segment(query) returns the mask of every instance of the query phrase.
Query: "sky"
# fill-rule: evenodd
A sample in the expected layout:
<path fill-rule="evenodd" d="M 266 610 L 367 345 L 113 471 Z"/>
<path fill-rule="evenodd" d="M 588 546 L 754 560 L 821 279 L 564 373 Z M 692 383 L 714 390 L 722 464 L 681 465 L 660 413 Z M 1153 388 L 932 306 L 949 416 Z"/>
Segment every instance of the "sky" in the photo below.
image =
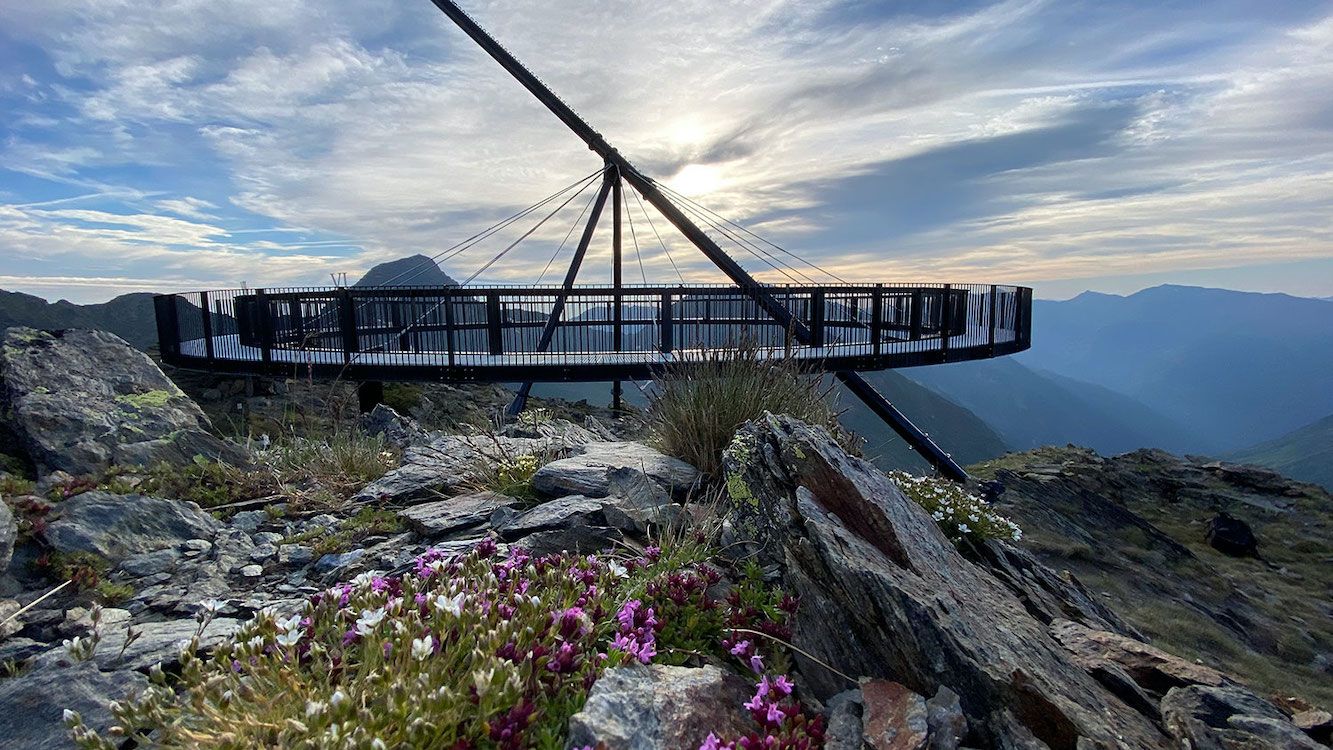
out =
<path fill-rule="evenodd" d="M 741 263 L 762 279 L 1023 283 L 1054 299 L 1092 290 L 1123 293 L 1165 282 L 1333 296 L 1333 2 L 1174 2 L 764 0 L 737 2 L 468 0 L 463 7 L 648 175 L 810 262 L 807 266 L 758 241 L 747 247 L 710 230 Z M 355 277 L 377 262 L 415 253 L 433 255 L 599 170 L 599 159 L 426 0 L 0 0 L 0 288 L 88 303 L 131 291 L 328 284 L 333 273 Z M 442 264 L 453 277 L 516 283 L 558 279 L 571 252 L 567 238 L 596 186 L 592 180 Z M 626 281 L 724 280 L 667 222 L 628 194 Z M 609 278 L 609 232 L 603 221 L 581 278 L 596 283 Z M 561 209 L 494 265 L 485 264 L 562 203 Z"/>

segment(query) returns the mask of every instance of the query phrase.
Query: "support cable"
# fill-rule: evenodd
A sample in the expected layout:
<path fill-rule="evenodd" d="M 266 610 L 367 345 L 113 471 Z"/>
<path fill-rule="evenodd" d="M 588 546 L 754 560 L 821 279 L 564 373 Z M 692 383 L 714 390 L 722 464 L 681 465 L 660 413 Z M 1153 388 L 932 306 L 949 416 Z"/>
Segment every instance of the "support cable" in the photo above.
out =
<path fill-rule="evenodd" d="M 819 284 L 808 275 L 775 255 L 771 252 L 739 235 L 705 213 L 706 208 L 694 202 L 690 202 L 686 205 L 695 215 L 752 255 L 758 257 L 771 267 L 777 268 L 785 276 L 794 283 L 799 284 L 803 282 L 815 285 Z M 799 281 L 783 271 L 784 268 L 800 277 Z"/>
<path fill-rule="evenodd" d="M 781 267 L 777 265 L 745 244 L 737 240 L 725 228 L 720 226 L 706 215 L 693 208 L 688 204 L 684 204 L 683 209 L 705 224 L 736 244 L 743 250 L 786 277 L 791 283 L 799 285 L 801 282 Z"/>
<path fill-rule="evenodd" d="M 515 247 L 534 233 L 555 215 L 586 190 L 593 183 L 593 179 L 598 173 L 594 173 L 585 180 L 585 184 L 576 192 L 543 218 L 534 226 L 511 243 L 504 249 L 465 280 L 458 285 L 465 286 L 496 263 Z"/>
<path fill-rule="evenodd" d="M 641 198 L 636 190 L 631 190 L 640 209 L 669 261 L 679 280 L 683 285 L 685 281 L 670 252 L 657 230 L 649 212 L 648 213 Z"/>
<path fill-rule="evenodd" d="M 630 230 L 632 242 L 644 285 L 647 286 L 648 282 L 645 269 L 636 234 L 634 227 L 632 215 L 629 209 L 628 199 L 622 192 L 622 201 L 624 205 L 626 219 Z"/>
<path fill-rule="evenodd" d="M 847 284 L 851 283 L 834 273 L 784 248 L 741 224 L 722 215 L 702 204 L 666 186 L 659 183 L 659 187 L 679 200 L 692 204 L 767 245 L 803 263 L 813 269 L 825 274 L 841 283 Z"/>
<path fill-rule="evenodd" d="M 462 241 L 431 256 L 429 262 L 438 264 L 441 260 L 447 260 L 454 257 L 543 206 L 588 180 L 600 174 L 603 170 L 597 170 L 592 173 L 575 181 L 540 201 L 519 211 Z M 402 271 L 384 282 L 381 286 L 389 286 L 406 276 L 409 280 L 426 271 L 430 266 L 424 262 L 419 268 Z M 447 258 L 441 258 L 448 253 L 453 253 Z"/>
<path fill-rule="evenodd" d="M 566 235 L 551 257 L 535 283 L 538 287 L 567 243 L 574 232 L 581 226 L 583 218 L 598 196 L 594 193 L 584 207 Z"/>

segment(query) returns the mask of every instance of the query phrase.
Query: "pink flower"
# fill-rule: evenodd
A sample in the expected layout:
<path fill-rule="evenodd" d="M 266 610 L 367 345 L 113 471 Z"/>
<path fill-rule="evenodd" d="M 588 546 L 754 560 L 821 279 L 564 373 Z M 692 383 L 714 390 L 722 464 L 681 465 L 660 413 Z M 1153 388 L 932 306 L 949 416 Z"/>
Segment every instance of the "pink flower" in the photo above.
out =
<path fill-rule="evenodd" d="M 742 640 L 737 643 L 730 649 L 730 653 L 737 656 L 741 656 L 749 652 L 751 644 L 749 640 Z"/>
<path fill-rule="evenodd" d="M 793 683 L 784 675 L 778 675 L 773 681 L 773 687 L 784 696 L 789 696 L 792 694 L 794 687 Z"/>
<path fill-rule="evenodd" d="M 756 653 L 750 657 L 749 661 L 751 669 L 757 674 L 762 674 L 764 670 L 764 664 L 760 655 Z"/>

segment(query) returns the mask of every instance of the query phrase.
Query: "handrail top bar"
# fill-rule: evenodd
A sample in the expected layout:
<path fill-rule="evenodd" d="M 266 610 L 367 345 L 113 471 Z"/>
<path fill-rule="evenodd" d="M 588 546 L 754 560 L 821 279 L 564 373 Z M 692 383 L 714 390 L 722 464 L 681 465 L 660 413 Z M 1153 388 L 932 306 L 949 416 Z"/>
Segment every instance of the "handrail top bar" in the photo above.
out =
<path fill-rule="evenodd" d="M 558 285 L 516 285 L 490 284 L 483 286 L 434 285 L 343 287 L 259 287 L 243 289 L 216 289 L 161 293 L 154 296 L 169 296 L 206 293 L 246 295 L 262 291 L 269 296 L 307 295 L 318 296 L 333 296 L 346 292 L 355 297 L 392 295 L 413 296 L 435 295 L 468 297 L 495 293 L 510 296 L 528 293 L 535 295 L 617 295 L 678 293 L 703 294 L 725 294 L 743 291 L 750 287 L 721 283 L 716 284 L 623 284 L 618 288 L 611 285 L 578 285 L 568 288 Z M 1009 284 L 993 284 L 985 282 L 875 282 L 869 283 L 797 284 L 759 283 L 757 287 L 779 292 L 794 293 L 821 291 L 848 292 L 901 291 L 905 290 L 942 291 L 946 286 L 958 291 L 967 289 L 996 287 L 1000 289 L 1030 291 L 1031 287 Z"/>

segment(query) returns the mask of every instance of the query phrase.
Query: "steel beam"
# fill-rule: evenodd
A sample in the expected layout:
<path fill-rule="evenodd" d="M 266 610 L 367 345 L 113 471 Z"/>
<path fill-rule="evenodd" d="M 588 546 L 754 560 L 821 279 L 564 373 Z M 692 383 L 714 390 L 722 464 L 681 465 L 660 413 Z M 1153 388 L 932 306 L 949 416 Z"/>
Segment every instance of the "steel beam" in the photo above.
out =
<path fill-rule="evenodd" d="M 451 0 L 431 0 L 452 21 L 603 159 L 617 168 L 620 177 L 627 181 L 710 260 L 799 342 L 811 344 L 811 332 L 716 243 L 658 189 L 654 181 L 640 172 L 587 123 Z M 906 441 L 930 460 L 937 470 L 956 478 L 966 476 L 961 467 L 881 396 L 858 374 L 850 372 L 838 372 L 839 379 L 892 427 Z"/>

